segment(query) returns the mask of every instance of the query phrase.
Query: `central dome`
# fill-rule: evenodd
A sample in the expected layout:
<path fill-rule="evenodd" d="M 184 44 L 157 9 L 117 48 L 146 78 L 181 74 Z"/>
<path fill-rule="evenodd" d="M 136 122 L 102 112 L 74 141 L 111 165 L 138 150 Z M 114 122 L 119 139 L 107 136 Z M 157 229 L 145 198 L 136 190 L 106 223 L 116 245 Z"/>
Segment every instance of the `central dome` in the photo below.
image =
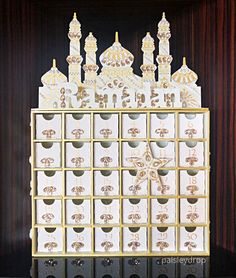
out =
<path fill-rule="evenodd" d="M 116 32 L 115 37 L 115 41 L 112 46 L 107 49 L 102 53 L 100 57 L 100 61 L 103 67 L 131 67 L 132 64 L 134 60 L 134 56 L 126 49 L 120 44 L 118 37 L 118 32 Z"/>

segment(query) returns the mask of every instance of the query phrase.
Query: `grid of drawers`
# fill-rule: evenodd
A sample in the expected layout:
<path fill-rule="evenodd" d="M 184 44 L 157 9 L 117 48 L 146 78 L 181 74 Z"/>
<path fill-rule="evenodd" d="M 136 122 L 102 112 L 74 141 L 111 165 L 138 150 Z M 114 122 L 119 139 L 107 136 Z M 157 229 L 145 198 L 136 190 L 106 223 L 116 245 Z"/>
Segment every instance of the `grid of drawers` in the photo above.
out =
<path fill-rule="evenodd" d="M 35 109 L 32 113 L 32 193 L 33 255 L 48 254 L 57 255 L 117 255 L 144 254 L 149 255 L 208 254 L 209 248 L 209 115 L 208 109 L 135 110 L 136 109 L 111 111 L 101 110 L 58 110 L 46 111 Z M 146 180 L 139 185 L 135 184 L 136 170 L 129 157 L 142 157 L 147 144 L 155 158 L 167 157 L 170 161 L 157 171 L 162 183 Z"/>

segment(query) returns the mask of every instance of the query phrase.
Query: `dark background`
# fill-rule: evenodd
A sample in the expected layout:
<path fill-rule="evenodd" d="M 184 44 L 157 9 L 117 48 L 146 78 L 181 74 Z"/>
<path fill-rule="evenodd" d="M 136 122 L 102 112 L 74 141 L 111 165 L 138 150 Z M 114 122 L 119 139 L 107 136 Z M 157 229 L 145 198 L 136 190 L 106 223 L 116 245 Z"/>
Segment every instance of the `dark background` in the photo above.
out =
<path fill-rule="evenodd" d="M 90 30 L 98 40 L 98 55 L 114 42 L 114 32 L 118 29 L 121 43 L 135 55 L 134 71 L 139 74 L 142 61 L 141 42 L 147 31 L 151 32 L 157 47 L 157 25 L 164 10 L 171 25 L 171 53 L 174 59 L 172 63 L 172 73 L 181 66 L 183 56 L 187 56 L 187 63 L 199 76 L 198 84 L 202 86 L 202 107 L 209 107 L 211 112 L 211 244 L 212 262 L 211 271 L 216 277 L 225 272 L 229 275 L 236 275 L 236 271 L 232 264 L 235 260 L 236 246 L 235 204 L 236 198 L 236 100 L 235 80 L 236 76 L 236 0 L 194 0 L 190 1 L 178 0 L 146 0 L 140 1 L 112 0 L 52 0 L 48 1 L 20 0 L 0 0 L 0 122 L 1 126 L 0 141 L 0 253 L 2 264 L 1 270 L 5 275 L 10 267 L 9 260 L 17 261 L 19 265 L 14 268 L 14 275 L 25 273 L 30 259 L 30 247 L 29 232 L 31 223 L 30 186 L 30 166 L 28 162 L 30 154 L 30 109 L 38 106 L 38 86 L 41 86 L 40 78 L 51 66 L 52 58 L 56 58 L 59 69 L 67 75 L 67 64 L 65 60 L 69 49 L 68 25 L 75 10 L 82 25 L 82 36 L 81 44 L 83 49 L 85 38 Z"/>

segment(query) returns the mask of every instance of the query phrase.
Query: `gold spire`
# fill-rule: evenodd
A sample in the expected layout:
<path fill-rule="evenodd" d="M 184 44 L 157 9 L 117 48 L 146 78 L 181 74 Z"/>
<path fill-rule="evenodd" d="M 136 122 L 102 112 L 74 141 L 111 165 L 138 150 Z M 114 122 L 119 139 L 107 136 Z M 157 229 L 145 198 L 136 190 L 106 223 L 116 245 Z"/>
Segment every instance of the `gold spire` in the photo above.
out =
<path fill-rule="evenodd" d="M 55 68 L 56 68 L 56 59 L 53 59 L 52 67 Z"/>
<path fill-rule="evenodd" d="M 162 13 L 162 17 L 164 20 L 165 16 L 165 12 Z"/>
<path fill-rule="evenodd" d="M 73 18 L 73 19 L 77 19 L 76 11 L 75 13 L 74 11 Z"/>
<path fill-rule="evenodd" d="M 119 42 L 119 35 L 117 30 L 115 33 L 115 42 Z"/>
<path fill-rule="evenodd" d="M 186 57 L 183 57 L 183 64 L 185 67 L 186 63 Z"/>

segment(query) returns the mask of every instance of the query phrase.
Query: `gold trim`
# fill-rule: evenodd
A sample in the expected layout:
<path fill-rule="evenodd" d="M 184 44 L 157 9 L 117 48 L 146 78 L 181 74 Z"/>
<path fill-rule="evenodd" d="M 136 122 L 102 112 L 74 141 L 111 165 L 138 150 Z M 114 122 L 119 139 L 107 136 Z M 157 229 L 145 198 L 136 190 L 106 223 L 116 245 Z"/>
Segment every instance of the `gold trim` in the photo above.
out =
<path fill-rule="evenodd" d="M 65 174 L 65 170 L 64 170 L 66 162 L 65 151 L 65 145 L 64 138 L 66 137 L 65 130 L 66 123 L 65 118 L 65 113 L 62 113 L 61 116 L 61 134 L 62 138 L 61 147 L 61 161 L 60 165 L 62 166 L 62 192 L 63 196 L 61 203 L 62 209 L 61 214 L 63 226 L 62 233 L 63 240 L 62 245 L 63 243 L 62 251 L 64 255 L 66 253 L 67 243 L 66 233 L 66 229 L 64 228 L 66 224 L 66 202 L 64 198 L 66 194 L 66 183 L 65 178 L 66 178 Z"/>

